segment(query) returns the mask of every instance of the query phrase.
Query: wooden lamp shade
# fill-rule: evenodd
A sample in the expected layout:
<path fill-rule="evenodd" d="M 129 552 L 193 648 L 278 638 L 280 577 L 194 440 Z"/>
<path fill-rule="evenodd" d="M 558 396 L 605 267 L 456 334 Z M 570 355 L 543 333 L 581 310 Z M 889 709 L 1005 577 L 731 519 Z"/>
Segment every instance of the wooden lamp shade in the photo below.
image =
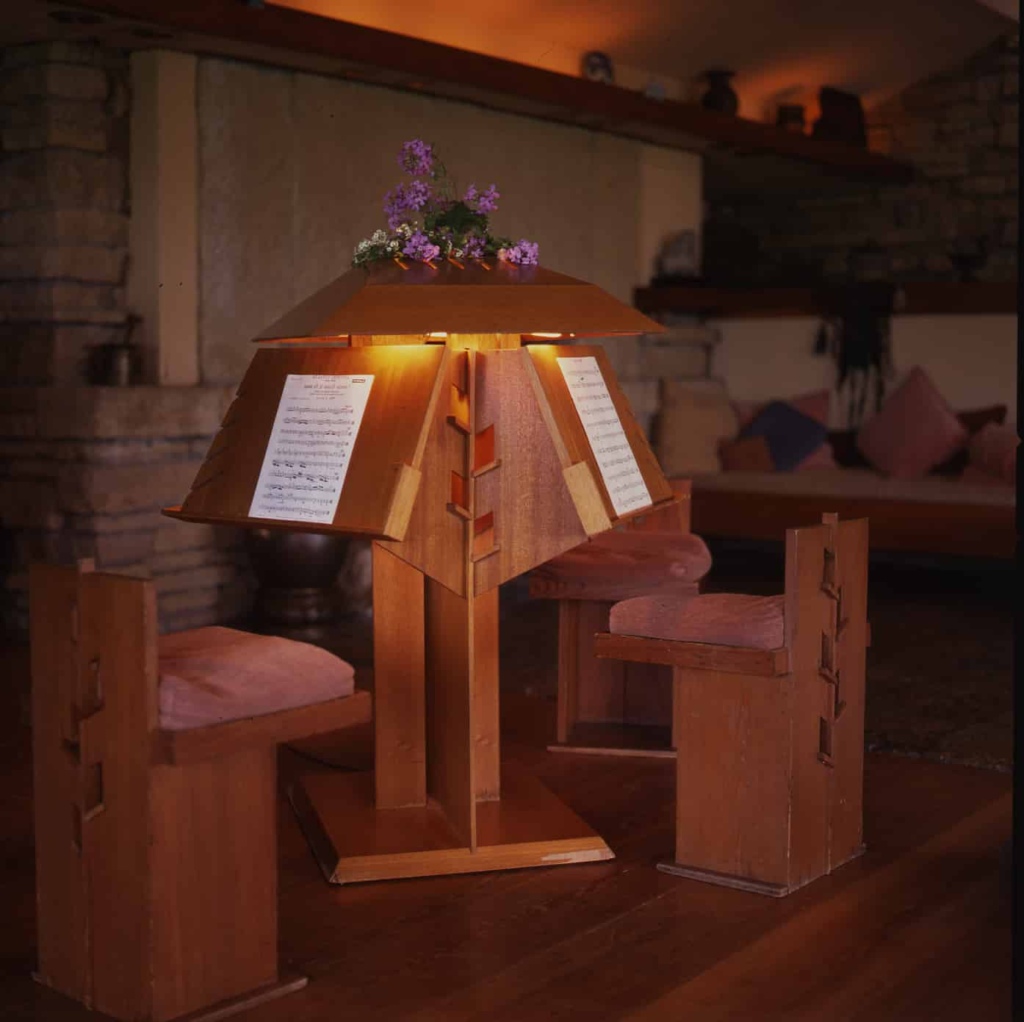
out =
<path fill-rule="evenodd" d="M 192 521 L 350 533 L 374 539 L 375 776 L 309 774 L 293 785 L 289 795 L 328 880 L 343 882 L 610 859 L 612 851 L 588 825 L 536 781 L 501 769 L 498 718 L 498 586 L 593 536 L 675 499 L 600 347 L 528 343 L 539 334 L 600 336 L 662 331 L 659 325 L 590 284 L 536 266 L 380 263 L 346 273 L 261 332 L 262 341 L 188 496 L 173 516 Z M 332 516 L 325 508 L 315 524 L 253 516 L 258 486 L 288 386 L 317 387 L 301 375 L 370 380 Z M 615 438 L 592 450 L 597 419 L 610 424 Z M 628 465 L 628 484 L 609 467 L 612 456 Z"/>

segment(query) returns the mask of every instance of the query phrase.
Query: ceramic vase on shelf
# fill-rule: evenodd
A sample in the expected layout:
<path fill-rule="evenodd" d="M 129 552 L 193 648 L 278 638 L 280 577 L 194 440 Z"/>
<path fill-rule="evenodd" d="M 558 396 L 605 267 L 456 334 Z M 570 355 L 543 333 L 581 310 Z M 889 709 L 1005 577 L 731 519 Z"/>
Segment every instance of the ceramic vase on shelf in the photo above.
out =
<path fill-rule="evenodd" d="M 736 73 L 725 69 L 711 69 L 704 72 L 704 77 L 708 83 L 708 87 L 701 99 L 701 106 L 707 109 L 716 111 L 735 116 L 738 110 L 739 102 L 737 94 L 730 85 L 730 81 Z"/>

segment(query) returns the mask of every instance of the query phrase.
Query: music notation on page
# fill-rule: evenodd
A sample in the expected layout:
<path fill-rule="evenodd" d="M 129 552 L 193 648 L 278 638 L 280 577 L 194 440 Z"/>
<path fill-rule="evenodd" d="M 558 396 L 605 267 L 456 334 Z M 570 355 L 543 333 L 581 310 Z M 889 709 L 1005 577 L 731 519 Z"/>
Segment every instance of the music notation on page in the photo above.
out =
<path fill-rule="evenodd" d="M 286 378 L 249 511 L 249 517 L 326 524 L 333 521 L 373 381 L 373 375 L 351 375 L 289 374 Z"/>
<path fill-rule="evenodd" d="M 619 515 L 650 505 L 652 501 L 596 358 L 592 356 L 558 357 L 557 361 L 595 457 L 615 513 Z"/>

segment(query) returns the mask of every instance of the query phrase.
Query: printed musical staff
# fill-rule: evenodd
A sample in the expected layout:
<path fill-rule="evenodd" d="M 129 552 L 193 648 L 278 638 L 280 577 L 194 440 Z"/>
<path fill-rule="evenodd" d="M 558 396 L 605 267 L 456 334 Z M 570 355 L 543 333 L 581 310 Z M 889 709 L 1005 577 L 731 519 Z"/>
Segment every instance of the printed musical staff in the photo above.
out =
<path fill-rule="evenodd" d="M 288 521 L 329 524 L 333 521 L 372 384 L 373 376 L 289 374 L 286 378 L 249 512 L 250 517 Z"/>
<path fill-rule="evenodd" d="M 615 513 L 619 515 L 650 505 L 652 501 L 602 374 L 596 358 L 592 356 L 579 357 L 561 357 L 557 359 L 596 460 Z"/>

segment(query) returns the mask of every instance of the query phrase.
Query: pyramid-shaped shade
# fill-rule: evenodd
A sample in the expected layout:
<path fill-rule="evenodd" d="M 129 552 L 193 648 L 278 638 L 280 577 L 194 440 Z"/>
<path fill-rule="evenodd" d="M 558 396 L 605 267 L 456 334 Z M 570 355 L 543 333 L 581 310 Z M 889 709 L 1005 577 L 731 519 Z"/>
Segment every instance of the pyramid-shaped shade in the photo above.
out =
<path fill-rule="evenodd" d="M 353 335 L 421 335 L 431 333 L 490 334 L 554 333 L 593 336 L 663 332 L 663 327 L 594 285 L 538 266 L 517 266 L 493 259 L 486 266 L 470 261 L 463 267 L 443 260 L 435 267 L 414 261 L 405 268 L 393 261 L 382 261 L 347 272 L 296 306 L 258 335 L 257 340 L 309 339 Z"/>

